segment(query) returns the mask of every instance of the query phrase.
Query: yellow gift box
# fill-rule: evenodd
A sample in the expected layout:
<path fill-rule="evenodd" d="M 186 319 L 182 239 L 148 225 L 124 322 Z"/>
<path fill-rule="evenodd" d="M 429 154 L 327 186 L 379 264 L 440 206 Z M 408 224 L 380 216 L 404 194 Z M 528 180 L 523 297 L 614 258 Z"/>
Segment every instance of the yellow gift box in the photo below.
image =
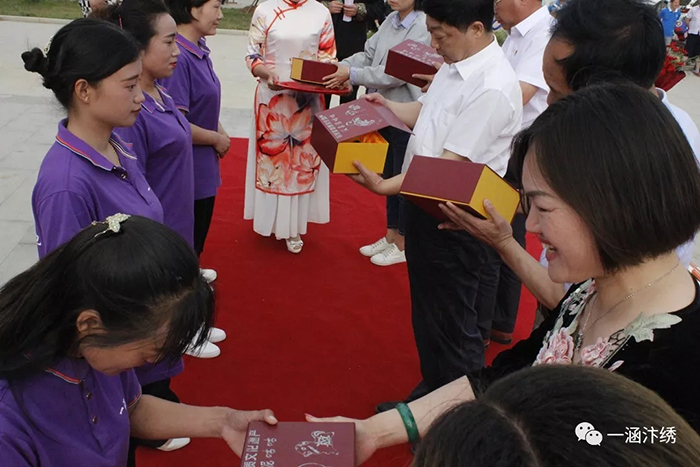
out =
<path fill-rule="evenodd" d="M 348 174 L 359 173 L 353 164 L 354 160 L 362 163 L 367 169 L 377 173 L 383 172 L 389 144 L 380 134 L 378 130 L 391 126 L 410 133 L 409 129 L 385 106 L 361 99 L 315 114 L 310 143 L 333 174 Z"/>

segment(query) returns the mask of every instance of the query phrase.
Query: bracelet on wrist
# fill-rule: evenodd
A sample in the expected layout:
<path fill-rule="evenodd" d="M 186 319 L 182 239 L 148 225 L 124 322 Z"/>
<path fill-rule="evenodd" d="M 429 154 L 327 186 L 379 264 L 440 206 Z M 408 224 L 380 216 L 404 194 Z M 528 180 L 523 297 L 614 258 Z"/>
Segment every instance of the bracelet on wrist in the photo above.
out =
<path fill-rule="evenodd" d="M 408 435 L 409 443 L 414 444 L 419 441 L 420 437 L 418 428 L 413 415 L 410 409 L 407 404 L 403 403 L 399 403 L 396 407 L 400 415 Z"/>

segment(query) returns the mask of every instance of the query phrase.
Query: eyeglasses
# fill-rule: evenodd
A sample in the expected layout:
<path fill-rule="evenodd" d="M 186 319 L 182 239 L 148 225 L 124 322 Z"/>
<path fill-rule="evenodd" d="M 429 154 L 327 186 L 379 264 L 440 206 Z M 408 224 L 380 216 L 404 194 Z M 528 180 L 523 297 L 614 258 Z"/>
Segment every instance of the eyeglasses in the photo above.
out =
<path fill-rule="evenodd" d="M 531 201 L 530 197 L 525 194 L 524 190 L 519 190 L 520 198 L 520 204 L 522 212 L 525 218 L 527 218 L 531 209 Z"/>

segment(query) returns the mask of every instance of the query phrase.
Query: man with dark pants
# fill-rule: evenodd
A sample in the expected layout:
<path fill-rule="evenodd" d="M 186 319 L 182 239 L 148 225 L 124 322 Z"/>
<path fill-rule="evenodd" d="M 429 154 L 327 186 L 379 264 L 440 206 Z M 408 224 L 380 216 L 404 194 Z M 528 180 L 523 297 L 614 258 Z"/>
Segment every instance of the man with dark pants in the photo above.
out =
<path fill-rule="evenodd" d="M 417 102 L 401 103 L 389 101 L 376 94 L 369 95 L 367 99 L 388 106 L 413 132 L 408 144 L 402 174 L 386 180 L 358 165 L 361 174 L 353 178 L 376 194 L 389 195 L 398 193 L 405 174 L 414 156 L 438 157 L 486 164 L 501 176 L 505 175 L 511 141 L 522 125 L 522 99 L 517 77 L 492 33 L 493 0 L 424 0 L 423 5 L 432 46 L 445 60 L 428 91 Z M 500 262 L 496 252 L 467 233 L 438 229 L 440 221 L 407 202 L 406 217 L 406 253 L 411 294 L 413 326 L 423 379 L 408 398 L 414 399 L 484 365 L 484 349 L 483 334 L 487 334 L 493 315 Z M 396 403 L 384 403 L 376 408 L 381 411 L 392 408 Z"/>
<path fill-rule="evenodd" d="M 547 8 L 543 6 L 540 0 L 500 0 L 495 3 L 495 15 L 497 20 L 509 34 L 503 46 L 503 50 L 518 78 L 523 98 L 523 115 L 522 128 L 527 128 L 546 108 L 549 89 L 545 81 L 542 69 L 544 51 L 551 35 L 550 31 L 554 21 Z M 522 285 L 517 276 L 507 264 L 503 263 L 500 270 L 496 305 L 494 318 L 490 331 L 490 339 L 500 344 L 510 344 L 518 313 Z M 513 237 L 525 249 L 525 217 L 518 213 L 513 220 Z M 506 177 L 509 181 L 514 182 L 509 170 Z"/>

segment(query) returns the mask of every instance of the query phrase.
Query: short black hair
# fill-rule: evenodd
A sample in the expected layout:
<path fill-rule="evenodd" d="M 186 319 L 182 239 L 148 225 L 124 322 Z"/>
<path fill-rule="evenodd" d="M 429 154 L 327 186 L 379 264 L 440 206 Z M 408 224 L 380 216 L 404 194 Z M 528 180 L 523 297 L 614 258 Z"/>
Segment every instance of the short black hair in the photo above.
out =
<path fill-rule="evenodd" d="M 496 382 L 478 399 L 457 406 L 437 419 L 419 445 L 412 467 L 514 467 L 557 466 L 578 467 L 601 466 L 683 466 L 700 465 L 700 435 L 656 393 L 629 379 L 604 369 L 570 365 L 541 365 L 522 370 Z M 587 422 L 603 435 L 626 432 L 626 427 L 657 427 L 657 443 L 626 444 L 625 438 L 605 437 L 600 445 L 592 446 L 577 437 L 576 428 L 582 422 Z M 658 442 L 660 427 L 675 427 L 678 444 Z"/>
<path fill-rule="evenodd" d="M 423 11 L 423 0 L 414 0 L 414 5 L 413 9 L 416 11 Z"/>
<path fill-rule="evenodd" d="M 139 48 L 133 37 L 115 25 L 95 19 L 84 18 L 75 20 L 62 27 L 52 39 L 47 55 L 37 48 L 24 52 L 21 56 L 26 70 L 38 73 L 43 77 L 43 86 L 52 91 L 63 107 L 69 109 L 74 92 L 74 85 L 80 79 L 84 79 L 93 86 L 139 58 Z"/>
<path fill-rule="evenodd" d="M 462 31 L 466 31 L 471 24 L 478 21 L 482 23 L 487 31 L 492 31 L 494 16 L 494 7 L 493 0 L 423 0 L 422 8 L 426 15 L 441 23 L 454 27 Z"/>
<path fill-rule="evenodd" d="M 591 85 L 550 105 L 530 127 L 517 135 L 513 142 L 512 161 L 514 173 L 521 177 L 523 164 L 529 149 L 534 147 L 534 162 L 548 184 L 561 199 L 575 210 L 590 230 L 596 244 L 601 263 L 608 272 L 635 265 L 669 252 L 678 246 L 692 239 L 700 227 L 700 169 L 687 139 L 669 109 L 652 93 L 628 82 Z"/>
<path fill-rule="evenodd" d="M 601 82 L 619 76 L 647 89 L 652 87 L 664 64 L 666 56 L 666 48 L 662 26 L 655 8 L 639 0 L 568 0 L 557 14 L 557 20 L 552 29 L 552 39 L 559 39 L 571 45 L 574 50 L 570 56 L 560 61 L 568 84 L 574 91 L 594 82 Z"/>
<path fill-rule="evenodd" d="M 151 40 L 156 34 L 155 24 L 159 16 L 169 13 L 168 9 L 162 0 L 126 0 L 121 3 L 94 11 L 90 16 L 108 21 L 120 27 L 131 34 L 139 44 L 143 51 L 147 48 Z"/>
<path fill-rule="evenodd" d="M 190 11 L 194 8 L 198 8 L 205 4 L 211 0 L 165 0 L 172 16 L 178 25 L 191 23 L 194 19 Z"/>

